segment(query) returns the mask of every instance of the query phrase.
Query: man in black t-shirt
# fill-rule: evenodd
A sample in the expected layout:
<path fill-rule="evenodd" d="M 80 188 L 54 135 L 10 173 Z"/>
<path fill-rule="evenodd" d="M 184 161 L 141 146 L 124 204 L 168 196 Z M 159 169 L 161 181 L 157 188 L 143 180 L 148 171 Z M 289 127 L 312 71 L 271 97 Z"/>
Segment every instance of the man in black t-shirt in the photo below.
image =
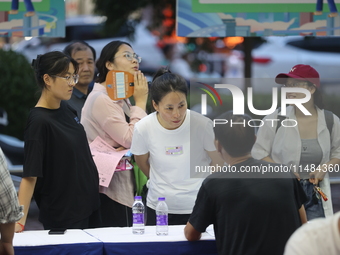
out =
<path fill-rule="evenodd" d="M 217 118 L 228 120 L 227 124 L 216 124 L 214 129 L 216 138 L 215 142 L 217 149 L 228 164 L 225 168 L 218 169 L 203 182 L 198 194 L 193 211 L 184 230 L 186 238 L 190 241 L 200 240 L 201 234 L 210 224 L 214 225 L 218 254 L 238 254 L 242 255 L 249 254 L 283 254 L 285 244 L 290 236 L 301 224 L 306 222 L 306 216 L 303 204 L 306 199 L 304 192 L 296 179 L 289 171 L 288 167 L 281 165 L 253 159 L 250 154 L 251 149 L 255 141 L 254 127 L 249 126 L 249 116 L 233 115 L 231 111 Z"/>

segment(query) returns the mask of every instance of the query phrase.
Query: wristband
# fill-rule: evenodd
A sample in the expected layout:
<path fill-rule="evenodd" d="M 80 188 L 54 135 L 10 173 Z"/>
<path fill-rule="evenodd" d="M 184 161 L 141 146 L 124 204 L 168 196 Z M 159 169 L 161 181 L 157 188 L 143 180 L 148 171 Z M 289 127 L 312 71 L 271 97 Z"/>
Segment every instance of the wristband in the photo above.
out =
<path fill-rule="evenodd" d="M 24 231 L 25 226 L 22 224 L 18 222 L 15 222 L 21 226 L 21 231 Z"/>

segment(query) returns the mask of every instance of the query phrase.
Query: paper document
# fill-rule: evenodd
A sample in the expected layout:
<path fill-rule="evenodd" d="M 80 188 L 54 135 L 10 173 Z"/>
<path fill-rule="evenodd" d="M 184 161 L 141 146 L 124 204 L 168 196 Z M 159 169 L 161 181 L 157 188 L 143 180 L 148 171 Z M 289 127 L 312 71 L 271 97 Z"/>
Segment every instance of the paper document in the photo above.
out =
<path fill-rule="evenodd" d="M 99 174 L 99 182 L 100 186 L 108 187 L 117 166 L 124 154 L 128 152 L 128 149 L 124 150 L 118 151 L 98 136 L 97 136 L 95 140 L 90 144 L 90 149 Z"/>
<path fill-rule="evenodd" d="M 213 225 L 209 225 L 206 230 L 206 231 L 210 236 L 215 237 L 215 235 Z"/>

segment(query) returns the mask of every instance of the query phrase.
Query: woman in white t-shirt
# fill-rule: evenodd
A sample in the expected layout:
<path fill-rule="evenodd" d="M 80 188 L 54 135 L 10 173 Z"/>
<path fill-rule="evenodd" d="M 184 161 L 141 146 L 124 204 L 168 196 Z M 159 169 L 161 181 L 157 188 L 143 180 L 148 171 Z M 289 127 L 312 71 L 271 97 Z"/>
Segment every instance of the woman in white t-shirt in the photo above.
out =
<path fill-rule="evenodd" d="M 165 197 L 169 210 L 169 216 L 168 220 L 170 225 L 186 224 L 192 210 L 196 197 L 199 188 L 203 179 L 198 170 L 210 165 L 221 164 L 221 160 L 215 149 L 212 121 L 198 113 L 191 111 L 187 109 L 187 84 L 184 78 L 176 74 L 172 74 L 169 70 L 162 68 L 156 74 L 153 80 L 150 90 L 152 104 L 156 111 L 139 121 L 135 126 L 132 142 L 131 151 L 135 156 L 136 162 L 141 169 L 149 178 L 147 201 L 147 225 L 155 225 L 156 221 L 155 208 L 159 197 Z"/>

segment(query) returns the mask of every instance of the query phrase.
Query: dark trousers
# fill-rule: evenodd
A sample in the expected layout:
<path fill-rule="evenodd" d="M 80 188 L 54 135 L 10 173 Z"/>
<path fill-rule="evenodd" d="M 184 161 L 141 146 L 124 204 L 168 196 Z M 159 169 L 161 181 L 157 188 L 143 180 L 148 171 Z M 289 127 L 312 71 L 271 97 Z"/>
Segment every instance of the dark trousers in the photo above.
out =
<path fill-rule="evenodd" d="M 334 2 L 334 0 L 327 0 L 330 11 L 330 12 L 334 13 L 338 11 L 337 10 L 336 6 Z M 316 11 L 322 11 L 323 9 L 323 0 L 317 0 Z"/>
<path fill-rule="evenodd" d="M 316 199 L 316 203 L 313 199 L 314 188 L 314 184 L 309 182 L 309 179 L 302 179 L 301 178 L 300 183 L 307 197 L 307 202 L 304 203 L 305 210 L 306 212 L 308 222 L 309 221 L 316 218 L 325 217 L 322 201 L 322 197 L 321 199 Z"/>
<path fill-rule="evenodd" d="M 31 0 L 24 0 L 24 1 L 26 8 L 27 11 L 35 11 L 34 8 L 34 7 Z M 19 6 L 19 0 L 14 0 L 13 2 L 12 0 L 11 9 L 12 10 L 18 10 Z"/>
<path fill-rule="evenodd" d="M 117 202 L 111 199 L 107 196 L 104 194 L 100 193 L 100 201 L 101 203 L 100 210 L 102 222 L 102 227 L 131 227 L 132 225 L 132 209 Z"/>
<path fill-rule="evenodd" d="M 43 225 L 44 229 L 47 230 L 55 228 L 77 229 L 81 229 L 96 228 L 101 227 L 102 224 L 101 220 L 101 216 L 99 210 L 96 210 L 88 217 L 77 222 L 66 225 L 56 225 L 48 223 L 44 224 Z"/>
<path fill-rule="evenodd" d="M 168 214 L 168 225 L 185 225 L 187 222 L 191 214 Z M 148 207 L 147 208 L 147 216 L 146 225 L 150 226 L 151 225 L 156 225 L 156 211 Z"/>

